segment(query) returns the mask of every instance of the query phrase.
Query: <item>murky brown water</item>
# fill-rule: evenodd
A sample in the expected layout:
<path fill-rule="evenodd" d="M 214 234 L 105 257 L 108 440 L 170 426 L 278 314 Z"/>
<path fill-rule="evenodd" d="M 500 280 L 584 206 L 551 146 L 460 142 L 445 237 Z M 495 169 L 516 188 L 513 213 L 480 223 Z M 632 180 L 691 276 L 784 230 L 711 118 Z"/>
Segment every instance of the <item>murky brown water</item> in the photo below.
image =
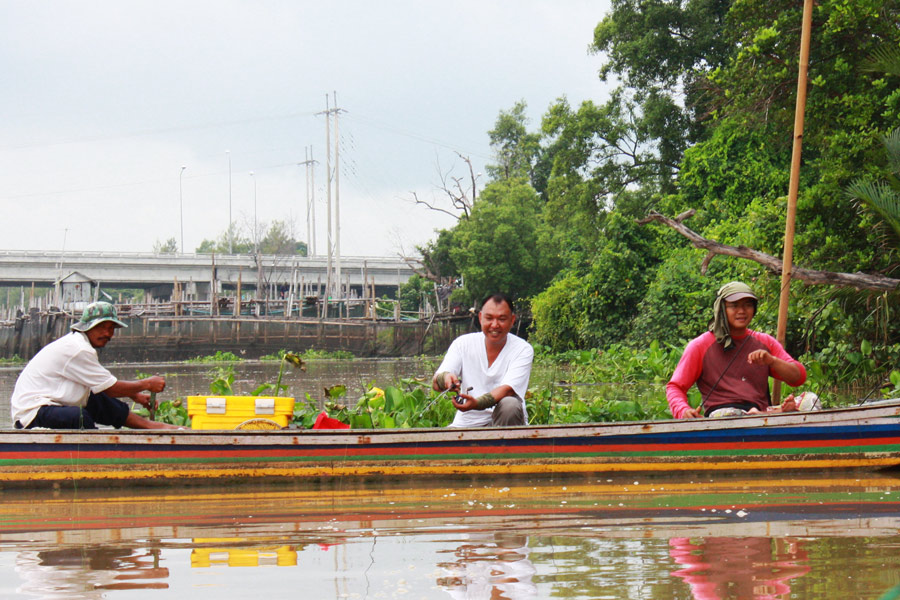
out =
<path fill-rule="evenodd" d="M 103 492 L 0 492 L 0 598 L 42 598 L 397 598 L 752 599 L 889 599 L 900 591 L 900 479 L 883 477 L 822 479 L 795 482 L 733 478 L 700 482 L 618 477 L 607 479 L 482 481 L 423 485 L 384 484 L 379 486 L 287 487 L 152 489 Z"/>

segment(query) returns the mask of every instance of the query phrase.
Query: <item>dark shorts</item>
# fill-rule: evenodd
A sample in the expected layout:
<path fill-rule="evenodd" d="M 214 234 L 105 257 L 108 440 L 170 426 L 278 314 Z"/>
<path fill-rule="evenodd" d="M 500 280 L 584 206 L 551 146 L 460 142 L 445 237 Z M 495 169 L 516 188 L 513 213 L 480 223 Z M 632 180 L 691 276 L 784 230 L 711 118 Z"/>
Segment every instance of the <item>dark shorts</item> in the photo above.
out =
<path fill-rule="evenodd" d="M 42 406 L 33 421 L 28 425 L 28 429 L 38 427 L 54 429 L 97 429 L 97 424 L 108 425 L 120 428 L 124 425 L 130 411 L 129 407 L 123 402 L 102 392 L 97 394 L 91 393 L 84 408 L 73 406 Z M 16 428 L 22 428 L 17 421 Z"/>

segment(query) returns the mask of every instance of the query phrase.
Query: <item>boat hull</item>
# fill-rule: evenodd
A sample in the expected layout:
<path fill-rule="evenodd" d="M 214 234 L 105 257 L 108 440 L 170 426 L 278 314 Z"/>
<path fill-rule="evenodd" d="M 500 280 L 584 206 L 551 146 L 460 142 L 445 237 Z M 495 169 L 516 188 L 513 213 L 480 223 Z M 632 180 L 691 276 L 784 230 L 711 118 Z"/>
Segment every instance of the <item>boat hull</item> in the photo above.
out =
<path fill-rule="evenodd" d="M 223 481 L 406 477 L 485 477 L 499 475 L 576 474 L 596 475 L 618 472 L 682 472 L 688 475 L 705 472 L 744 471 L 875 470 L 900 466 L 900 402 L 827 411 L 719 419 L 475 429 L 216 431 L 0 431 L 0 487 L 39 487 L 49 485 L 108 485 L 115 482 L 157 484 L 217 480 Z"/>

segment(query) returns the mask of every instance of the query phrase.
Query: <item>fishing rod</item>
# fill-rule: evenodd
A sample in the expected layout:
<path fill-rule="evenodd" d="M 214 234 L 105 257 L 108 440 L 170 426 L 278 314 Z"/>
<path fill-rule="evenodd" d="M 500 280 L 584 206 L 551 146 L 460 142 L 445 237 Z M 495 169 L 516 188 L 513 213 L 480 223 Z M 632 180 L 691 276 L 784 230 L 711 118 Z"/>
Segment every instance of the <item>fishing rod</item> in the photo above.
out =
<path fill-rule="evenodd" d="M 443 397 L 452 391 L 459 394 L 459 383 L 445 390 L 439 394 L 430 402 L 423 407 L 420 411 L 415 414 L 415 418 L 419 418 L 423 414 Z M 471 392 L 473 388 L 469 387 L 466 393 Z M 457 394 L 457 398 L 453 401 L 459 403 L 459 398 Z"/>
<path fill-rule="evenodd" d="M 890 383 L 890 379 L 891 378 L 887 377 L 883 379 L 879 379 L 875 386 L 859 401 L 858 406 L 866 403 L 871 395 L 877 390 L 886 385 Z"/>

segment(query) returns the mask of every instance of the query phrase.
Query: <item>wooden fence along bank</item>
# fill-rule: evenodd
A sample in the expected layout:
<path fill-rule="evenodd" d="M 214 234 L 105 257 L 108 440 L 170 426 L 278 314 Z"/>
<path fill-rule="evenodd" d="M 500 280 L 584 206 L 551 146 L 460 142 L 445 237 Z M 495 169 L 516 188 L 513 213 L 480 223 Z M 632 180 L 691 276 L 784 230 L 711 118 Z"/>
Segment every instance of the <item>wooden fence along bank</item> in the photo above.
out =
<path fill-rule="evenodd" d="M 191 302 L 118 306 L 121 320 L 129 326 L 117 331 L 115 339 L 104 351 L 104 361 L 131 362 L 180 360 L 227 351 L 250 360 L 283 349 L 299 352 L 308 349 L 332 351 L 348 351 L 359 357 L 433 355 L 444 353 L 454 337 L 473 330 L 472 316 L 433 315 L 419 320 L 403 319 L 398 313 L 390 318 L 378 318 L 373 310 L 367 315 L 346 305 L 341 316 L 318 317 L 302 315 L 302 309 L 288 313 L 274 301 L 263 301 L 238 314 L 201 314 Z M 33 308 L 28 312 L 0 321 L 0 357 L 30 359 L 43 346 L 68 332 L 72 322 L 80 316 L 56 310 Z"/>

